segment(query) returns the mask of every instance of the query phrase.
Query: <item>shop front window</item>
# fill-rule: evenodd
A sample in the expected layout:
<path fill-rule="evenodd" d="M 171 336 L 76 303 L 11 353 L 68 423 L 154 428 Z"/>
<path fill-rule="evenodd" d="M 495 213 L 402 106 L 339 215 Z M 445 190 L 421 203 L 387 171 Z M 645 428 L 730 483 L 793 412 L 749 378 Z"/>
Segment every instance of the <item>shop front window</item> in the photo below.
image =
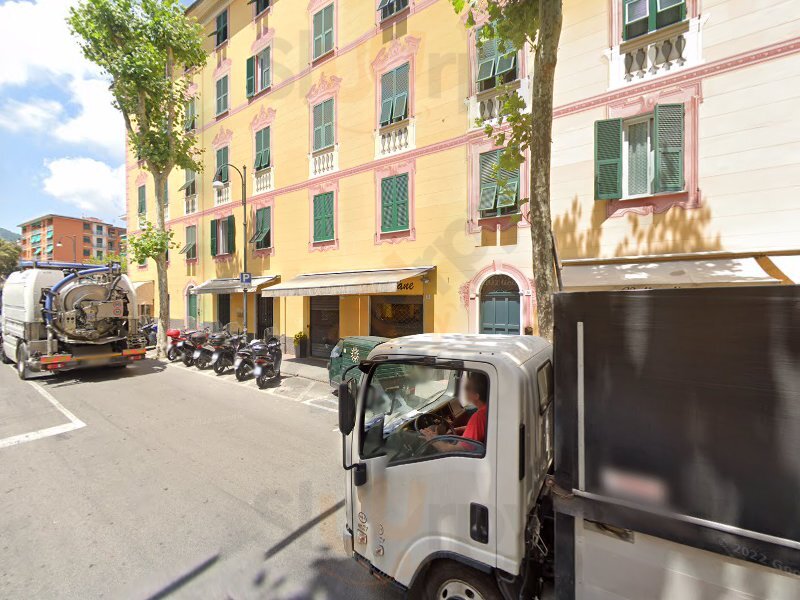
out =
<path fill-rule="evenodd" d="M 391 338 L 423 333 L 423 300 L 421 295 L 411 295 L 407 296 L 371 296 L 370 335 Z"/>

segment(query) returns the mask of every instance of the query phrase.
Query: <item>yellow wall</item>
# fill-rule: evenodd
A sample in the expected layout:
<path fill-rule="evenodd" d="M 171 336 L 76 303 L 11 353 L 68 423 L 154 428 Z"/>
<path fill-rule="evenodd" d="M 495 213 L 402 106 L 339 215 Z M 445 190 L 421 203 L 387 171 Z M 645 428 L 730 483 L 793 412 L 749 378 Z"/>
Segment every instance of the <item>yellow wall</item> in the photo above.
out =
<path fill-rule="evenodd" d="M 216 213 L 211 186 L 215 156 L 211 141 L 224 129 L 233 132 L 229 161 L 248 167 L 248 201 L 252 206 L 268 199 L 273 203 L 273 256 L 250 256 L 248 268 L 254 274 L 279 275 L 284 282 L 301 273 L 432 265 L 436 267 L 425 304 L 426 331 L 475 331 L 477 320 L 472 287 L 482 271 L 514 269 L 529 289 L 531 274 L 529 229 L 523 224 L 498 234 L 493 230 L 471 231 L 468 225 L 469 145 L 484 138 L 468 121 L 469 71 L 469 34 L 447 0 L 412 0 L 410 14 L 389 28 L 379 28 L 369 0 L 337 0 L 336 56 L 311 66 L 307 1 L 276 0 L 262 24 L 274 30 L 272 90 L 248 101 L 245 92 L 245 64 L 257 35 L 252 6 L 238 0 L 230 4 L 229 41 L 221 56 L 214 51 L 212 38 L 207 38 L 208 65 L 194 76 L 199 98 L 198 144 L 203 150 L 204 172 L 197 177 L 199 212 L 185 217 L 182 202 L 183 171 L 173 173 L 169 184 L 171 226 L 182 243 L 187 223 L 198 223 L 198 264 L 189 264 L 174 250 L 169 270 L 172 319 L 184 320 L 186 286 L 221 277 L 236 277 L 242 268 L 242 215 L 239 177 L 231 171 L 231 190 L 237 229 L 236 253 L 229 262 L 216 262 L 209 254 L 209 226 Z M 702 0 L 700 20 L 703 33 L 702 64 L 693 68 L 700 87 L 698 151 L 700 207 L 689 210 L 676 206 L 660 213 L 609 216 L 607 203 L 593 200 L 593 127 L 596 120 L 607 118 L 611 104 L 625 102 L 625 93 L 612 89 L 608 63 L 611 0 L 566 1 L 555 97 L 556 118 L 553 129 L 552 214 L 562 258 L 603 257 L 686 251 L 794 248 L 800 228 L 800 208 L 796 200 L 800 178 L 800 126 L 796 108 L 800 91 L 800 62 L 796 50 L 762 63 L 754 60 L 723 72 L 703 71 L 703 65 L 794 38 L 800 2 L 754 3 L 737 0 Z M 342 78 L 337 103 L 337 142 L 339 146 L 337 250 L 310 252 L 309 189 L 321 180 L 309 180 L 309 108 L 306 95 L 324 76 Z M 402 48 L 410 37 L 420 39 L 415 59 L 416 150 L 376 162 L 374 149 L 376 76 L 371 65 L 381 51 Z M 375 245 L 376 203 L 374 167 L 415 160 L 415 240 Z M 263 108 L 277 111 L 270 130 L 275 191 L 256 197 L 252 193 L 253 140 L 250 123 Z M 308 299 L 291 298 L 275 300 L 275 321 L 281 333 L 291 335 L 308 327 Z M 341 299 L 340 334 L 368 333 L 368 301 L 362 296 Z M 231 59 L 229 90 L 231 110 L 221 119 L 214 116 L 214 69 L 223 58 Z M 130 155 L 128 162 L 128 201 L 131 229 L 136 229 L 136 185 L 143 172 Z M 206 1 L 191 10 L 210 34 L 216 14 L 226 3 Z M 200 296 L 201 320 L 214 321 L 214 298 Z M 133 279 L 156 280 L 153 264 L 141 270 L 132 264 Z M 148 213 L 154 215 L 152 178 L 147 177 Z M 631 85 L 631 99 L 653 91 Z M 232 320 L 238 320 L 241 302 L 232 300 Z M 665 76 L 664 89 L 685 84 Z M 251 297 L 249 328 L 254 328 L 255 302 Z M 531 313 L 525 324 L 532 321 L 533 301 L 525 296 Z"/>

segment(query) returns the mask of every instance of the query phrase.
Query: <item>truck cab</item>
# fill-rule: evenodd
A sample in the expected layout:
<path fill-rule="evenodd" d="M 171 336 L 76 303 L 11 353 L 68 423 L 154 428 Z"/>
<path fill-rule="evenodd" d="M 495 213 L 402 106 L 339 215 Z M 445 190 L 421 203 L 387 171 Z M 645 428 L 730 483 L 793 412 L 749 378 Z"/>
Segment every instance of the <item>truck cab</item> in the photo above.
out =
<path fill-rule="evenodd" d="M 346 378 L 340 387 L 340 428 L 343 434 L 343 456 L 346 473 L 346 523 L 344 533 L 345 549 L 374 573 L 407 589 L 421 590 L 414 596 L 437 597 L 496 598 L 503 585 L 519 585 L 531 537 L 526 535 L 553 458 L 553 380 L 552 347 L 546 340 L 530 336 L 453 335 L 419 335 L 390 340 L 375 348 L 359 366 L 362 378 Z"/>

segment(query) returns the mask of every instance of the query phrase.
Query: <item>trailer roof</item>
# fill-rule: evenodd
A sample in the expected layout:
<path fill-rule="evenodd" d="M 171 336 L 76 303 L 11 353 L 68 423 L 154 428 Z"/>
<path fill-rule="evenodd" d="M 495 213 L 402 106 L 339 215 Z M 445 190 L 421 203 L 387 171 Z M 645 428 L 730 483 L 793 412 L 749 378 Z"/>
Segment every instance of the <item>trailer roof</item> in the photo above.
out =
<path fill-rule="evenodd" d="M 517 364 L 523 364 L 533 356 L 550 347 L 549 342 L 542 338 L 526 335 L 451 334 L 421 334 L 392 339 L 378 346 L 372 353 L 376 355 L 391 353 L 448 358 L 466 359 L 483 355 L 501 356 Z"/>

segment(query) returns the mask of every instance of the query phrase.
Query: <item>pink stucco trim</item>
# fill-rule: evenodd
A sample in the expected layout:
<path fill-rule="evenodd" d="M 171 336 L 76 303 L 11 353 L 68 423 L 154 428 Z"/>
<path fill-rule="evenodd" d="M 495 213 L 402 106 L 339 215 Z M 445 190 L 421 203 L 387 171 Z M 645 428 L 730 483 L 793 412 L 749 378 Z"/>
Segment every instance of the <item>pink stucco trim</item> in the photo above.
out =
<path fill-rule="evenodd" d="M 334 147 L 338 144 L 339 138 L 338 133 L 339 125 L 338 112 L 339 108 L 338 95 L 341 85 L 342 79 L 335 76 L 326 77 L 323 71 L 318 82 L 312 86 L 306 96 L 309 107 L 309 116 L 308 121 L 309 127 L 308 132 L 309 146 L 310 152 L 313 152 L 313 110 L 315 106 L 329 99 L 334 98 Z"/>
<path fill-rule="evenodd" d="M 463 306 L 467 309 L 468 317 L 468 333 L 476 333 L 480 331 L 480 291 L 486 280 L 493 275 L 500 274 L 506 275 L 512 278 L 518 286 L 520 291 L 521 321 L 521 333 L 533 325 L 533 316 L 536 303 L 532 280 L 516 267 L 507 263 L 495 261 L 482 269 L 474 276 L 459 287 L 459 295 Z"/>
<path fill-rule="evenodd" d="M 699 136 L 699 106 L 702 101 L 701 81 L 686 84 L 642 94 L 632 95 L 627 98 L 608 105 L 608 118 L 629 118 L 653 112 L 656 105 L 662 103 L 671 103 L 684 104 L 685 108 L 684 122 L 685 126 L 684 139 L 684 169 L 685 191 L 677 193 L 659 194 L 644 198 L 629 200 L 613 200 L 607 202 L 607 217 L 612 218 L 632 214 L 644 215 L 664 212 L 675 206 L 687 209 L 699 208 L 701 201 L 698 178 L 699 160 L 698 140 Z"/>
<path fill-rule="evenodd" d="M 406 63 L 409 63 L 409 82 L 408 119 L 412 118 L 415 114 L 416 55 L 420 45 L 421 40 L 410 35 L 400 40 L 394 40 L 389 47 L 381 49 L 372 63 L 373 72 L 375 77 L 375 115 L 374 120 L 376 127 L 380 126 L 378 122 L 381 108 L 381 79 L 384 74 Z"/>
<path fill-rule="evenodd" d="M 468 174 L 468 209 L 467 232 L 473 234 L 485 230 L 490 231 L 499 229 L 506 230 L 513 226 L 515 222 L 509 216 L 481 218 L 478 210 L 480 198 L 480 154 L 502 148 L 494 143 L 493 139 L 483 136 L 470 142 L 467 148 Z M 520 200 L 529 198 L 530 194 L 529 159 L 529 152 L 525 151 L 525 160 L 520 166 L 520 185 L 519 194 Z M 522 218 L 516 221 L 517 227 L 529 227 L 528 215 L 530 206 L 526 203 L 522 205 L 520 212 Z"/>
<path fill-rule="evenodd" d="M 136 186 L 139 187 L 146 184 L 148 179 L 148 176 L 146 172 L 140 172 L 137 176 L 135 182 Z"/>
<path fill-rule="evenodd" d="M 225 253 L 227 254 L 220 254 L 216 255 L 213 259 L 215 263 L 225 263 L 230 261 L 234 259 L 234 254 L 230 253 Z"/>
<path fill-rule="evenodd" d="M 189 290 L 195 287 L 198 285 L 194 279 L 190 279 L 186 284 L 183 289 L 183 298 L 187 299 L 189 295 Z M 189 327 L 188 302 L 189 301 L 185 301 L 184 306 L 184 326 L 188 328 Z M 198 304 L 197 308 L 199 313 L 199 297 L 198 300 Z M 196 263 L 196 258 L 195 261 L 191 261 Z M 199 325 L 199 319 L 197 324 Z"/>
<path fill-rule="evenodd" d="M 393 26 L 396 22 L 404 19 L 415 12 L 417 0 L 409 0 L 407 7 L 385 20 L 381 21 L 381 13 L 378 9 L 381 0 L 374 0 L 375 8 L 375 12 L 376 26 L 381 29 L 387 28 Z"/>
<path fill-rule="evenodd" d="M 215 208 L 211 211 L 210 211 L 208 216 L 215 220 L 220 220 L 228 217 L 232 215 L 234 202 L 230 202 L 222 206 L 213 207 Z"/>
<path fill-rule="evenodd" d="M 309 208 L 309 237 L 308 248 L 309 252 L 336 250 L 339 248 L 339 224 L 338 220 L 339 212 L 338 204 L 339 196 L 339 178 L 316 183 L 308 188 Z M 314 242 L 313 231 L 314 224 L 313 213 L 313 204 L 314 196 L 329 192 L 333 192 L 334 198 L 334 205 L 333 209 L 334 217 L 334 240 L 323 242 Z"/>
<path fill-rule="evenodd" d="M 215 82 L 222 77 L 229 74 L 231 70 L 232 64 L 232 60 L 227 58 L 223 59 L 215 69 L 213 73 L 213 78 Z M 230 92 L 230 77 L 229 79 L 229 94 Z"/>
<path fill-rule="evenodd" d="M 271 45 L 275 35 L 275 31 L 274 28 L 270 28 L 260 34 L 260 36 L 251 44 L 251 55 L 256 55 L 267 47 Z"/>
<path fill-rule="evenodd" d="M 186 91 L 186 95 L 191 98 L 196 96 L 199 90 L 199 87 L 197 83 L 193 83 L 188 86 Z"/>
<path fill-rule="evenodd" d="M 276 114 L 276 110 L 272 108 L 265 109 L 263 105 L 262 105 L 258 114 L 253 117 L 250 124 L 250 129 L 253 133 L 271 125 L 275 118 Z"/>
<path fill-rule="evenodd" d="M 232 131 L 221 126 L 219 131 L 214 137 L 212 141 L 212 147 L 214 151 L 216 151 L 222 148 L 230 145 L 233 135 Z"/>
<path fill-rule="evenodd" d="M 338 42 L 339 38 L 338 34 L 339 30 L 339 0 L 311 0 L 307 6 L 309 29 L 309 65 L 312 66 L 326 61 L 330 58 L 339 54 Z M 333 3 L 334 20 L 333 35 L 334 37 L 332 50 L 315 59 L 314 52 L 313 18 L 315 13 Z"/>
<path fill-rule="evenodd" d="M 416 160 L 403 157 L 404 159 L 390 164 L 385 164 L 375 169 L 374 173 L 375 187 L 375 225 L 374 244 L 378 245 L 386 243 L 395 244 L 404 241 L 415 241 L 416 237 L 415 216 L 415 186 Z M 409 226 L 408 230 L 386 233 L 382 232 L 382 211 L 381 182 L 385 177 L 408 173 L 408 210 Z"/>
<path fill-rule="evenodd" d="M 616 46 L 623 42 L 623 12 L 621 0 L 608 0 L 609 4 L 608 16 L 609 20 L 607 31 L 609 32 L 609 46 Z M 701 0 L 686 0 L 686 14 L 689 19 L 698 17 L 701 11 Z"/>

